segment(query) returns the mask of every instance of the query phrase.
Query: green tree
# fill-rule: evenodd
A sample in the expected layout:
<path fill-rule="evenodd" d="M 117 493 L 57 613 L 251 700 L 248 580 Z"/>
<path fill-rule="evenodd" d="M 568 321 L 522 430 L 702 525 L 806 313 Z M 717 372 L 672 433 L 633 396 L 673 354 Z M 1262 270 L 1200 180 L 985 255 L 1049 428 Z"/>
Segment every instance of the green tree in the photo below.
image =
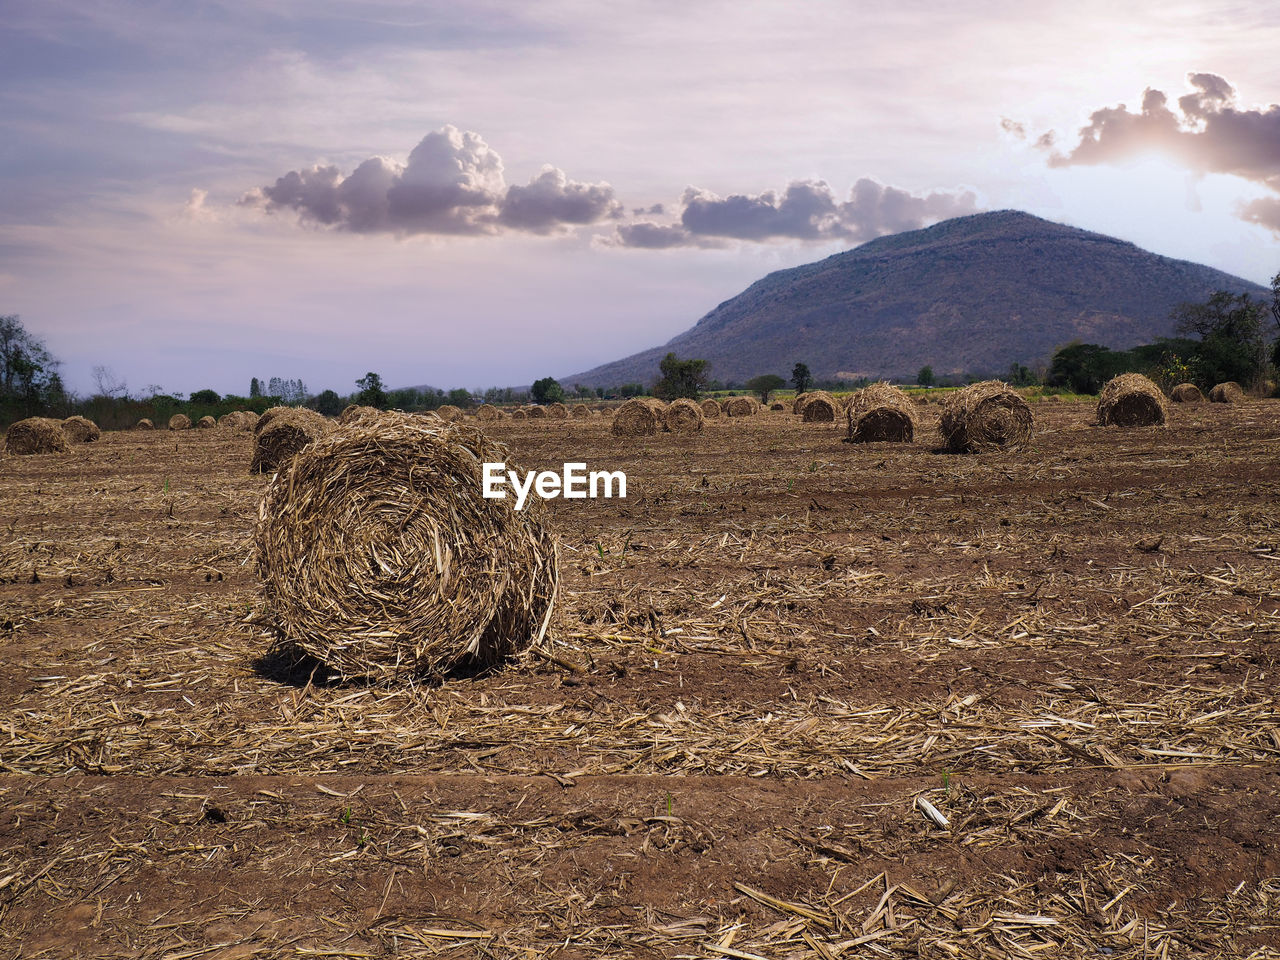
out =
<path fill-rule="evenodd" d="M 251 382 L 249 392 L 250 399 L 262 397 L 262 388 L 259 380 L 256 376 L 251 378 Z"/>
<path fill-rule="evenodd" d="M 1278 335 L 1272 346 L 1271 357 L 1271 363 L 1276 372 L 1280 374 L 1280 271 L 1271 279 L 1272 297 L 1272 302 L 1270 306 L 1270 311 L 1276 323 Z"/>
<path fill-rule="evenodd" d="M 928 365 L 921 367 L 917 375 L 917 384 L 927 388 L 932 387 L 936 382 L 935 374 L 931 366 Z"/>
<path fill-rule="evenodd" d="M 812 377 L 809 369 L 805 363 L 801 362 L 797 362 L 793 368 L 791 381 L 797 394 L 807 391 L 812 382 Z"/>
<path fill-rule="evenodd" d="M 698 399 L 707 382 L 709 362 L 701 359 L 680 360 L 674 352 L 669 352 L 660 363 L 661 378 L 654 385 L 654 395 L 665 400 L 673 400 L 679 398 Z"/>
<path fill-rule="evenodd" d="M 786 381 L 780 376 L 773 374 L 768 374 L 755 377 L 747 381 L 746 388 L 759 395 L 762 403 L 767 405 L 769 401 L 769 394 L 786 386 Z"/>
<path fill-rule="evenodd" d="M 318 412 L 326 416 L 337 416 L 341 413 L 345 406 L 342 398 L 333 389 L 326 389 L 312 399 L 310 406 Z"/>
<path fill-rule="evenodd" d="M 1269 306 L 1261 301 L 1254 301 L 1248 293 L 1236 294 L 1221 290 L 1212 294 L 1205 303 L 1183 302 L 1170 313 L 1180 332 L 1200 337 L 1197 364 L 1206 385 L 1229 381 L 1236 381 L 1247 385 L 1258 379 L 1263 372 L 1266 355 L 1263 324 Z"/>
<path fill-rule="evenodd" d="M 357 404 L 374 407 L 383 410 L 387 409 L 389 405 L 387 395 L 380 375 L 374 372 L 367 372 L 365 376 L 357 380 L 356 385 L 361 389 L 354 399 Z"/>
<path fill-rule="evenodd" d="M 448 402 L 453 405 L 463 409 L 469 408 L 473 403 L 473 399 L 469 390 L 462 388 L 455 388 L 448 391 Z"/>
<path fill-rule="evenodd" d="M 1080 343 L 1076 341 L 1060 349 L 1054 354 L 1046 380 L 1049 385 L 1070 388 L 1073 392 L 1083 394 L 1096 394 L 1109 379 L 1132 368 L 1132 356 L 1126 351 L 1113 351 L 1101 345 Z"/>
<path fill-rule="evenodd" d="M 618 389 L 619 395 L 625 398 L 634 397 L 644 395 L 645 389 L 642 383 L 629 383 L 621 385 Z"/>
<path fill-rule="evenodd" d="M 48 352 L 43 342 L 28 332 L 22 324 L 18 315 L 0 316 L 0 401 L 8 405 L 21 405 L 29 414 L 37 407 L 59 364 Z"/>
<path fill-rule="evenodd" d="M 222 399 L 218 393 L 211 389 L 201 389 L 191 393 L 189 399 L 192 404 L 213 405 L 220 403 Z"/>
<path fill-rule="evenodd" d="M 532 397 L 537 404 L 546 404 L 562 402 L 565 394 L 562 386 L 553 377 L 546 377 L 534 382 L 531 387 Z"/>

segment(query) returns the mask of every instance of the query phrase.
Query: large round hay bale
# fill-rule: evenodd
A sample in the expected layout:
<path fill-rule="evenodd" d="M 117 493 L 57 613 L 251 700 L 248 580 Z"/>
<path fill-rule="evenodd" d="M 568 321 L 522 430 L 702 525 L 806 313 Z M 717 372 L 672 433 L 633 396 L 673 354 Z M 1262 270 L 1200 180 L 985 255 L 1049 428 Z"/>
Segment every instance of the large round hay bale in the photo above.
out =
<path fill-rule="evenodd" d="M 240 429 L 247 432 L 253 432 L 255 429 L 260 418 L 259 414 L 250 410 L 240 411 L 241 421 Z"/>
<path fill-rule="evenodd" d="M 628 437 L 649 436 L 657 433 L 660 422 L 660 415 L 645 398 L 631 398 L 618 407 L 614 414 L 611 426 L 612 435 L 620 437 Z"/>
<path fill-rule="evenodd" d="M 438 417 L 448 422 L 456 422 L 462 420 L 463 416 L 462 410 L 457 406 L 450 404 L 444 404 L 439 407 L 435 411 Z"/>
<path fill-rule="evenodd" d="M 662 421 L 665 430 L 675 433 L 693 433 L 700 432 L 704 426 L 704 419 L 699 403 L 689 399 L 681 398 L 673 401 L 667 406 L 662 415 Z"/>
<path fill-rule="evenodd" d="M 580 403 L 573 406 L 570 411 L 571 417 L 575 419 L 587 419 L 592 416 L 592 412 L 589 406 Z"/>
<path fill-rule="evenodd" d="M 350 404 L 345 408 L 336 420 L 340 425 L 346 425 L 357 422 L 370 417 L 379 417 L 383 412 L 374 406 Z"/>
<path fill-rule="evenodd" d="M 307 408 L 286 408 L 272 417 L 266 426 L 257 434 L 250 469 L 250 473 L 263 473 L 277 470 L 294 455 L 313 441 L 328 434 L 332 428 L 331 422 L 324 416 Z M 379 422 L 383 417 L 366 419 L 360 422 Z M 347 428 L 353 428 L 360 424 L 351 424 Z"/>
<path fill-rule="evenodd" d="M 213 429 L 217 427 L 217 421 L 212 415 L 205 415 L 199 419 L 196 425 L 198 429 Z"/>
<path fill-rule="evenodd" d="M 219 417 L 216 422 L 218 427 L 227 430 L 232 431 L 241 429 L 243 424 L 243 413 L 240 411 L 231 411 Z"/>
<path fill-rule="evenodd" d="M 550 620 L 558 586 L 557 555 L 540 498 L 532 498 L 517 512 L 513 496 L 495 500 L 483 497 L 483 462 L 511 462 L 507 449 L 473 428 L 419 418 L 388 416 L 334 430 L 297 455 L 289 472 L 276 474 L 261 502 L 255 537 L 257 567 L 265 589 L 266 615 L 282 644 L 316 658 L 340 676 L 384 680 L 414 677 L 439 679 L 455 668 L 491 665 L 542 640 Z"/>
<path fill-rule="evenodd" d="M 1016 449 L 1030 440 L 1033 427 L 1033 415 L 1025 400 L 1005 383 L 993 380 L 976 383 L 948 395 L 943 403 L 940 431 L 947 448 L 954 452 L 978 452 L 995 449 Z"/>
<path fill-rule="evenodd" d="M 1097 406 L 1096 417 L 1098 424 L 1126 427 L 1160 425 L 1165 423 L 1167 415 L 1167 405 L 1164 395 L 1157 385 L 1141 374 L 1129 373 L 1112 378 L 1102 389 Z"/>
<path fill-rule="evenodd" d="M 484 403 L 477 407 L 474 415 L 477 420 L 486 421 L 492 421 L 502 419 L 504 415 L 496 406 L 488 403 Z"/>
<path fill-rule="evenodd" d="M 878 382 L 870 385 L 857 393 L 852 399 L 847 411 L 848 430 L 846 438 L 847 442 L 912 442 L 914 438 L 915 420 L 912 401 L 903 390 L 884 382 Z"/>
<path fill-rule="evenodd" d="M 8 453 L 16 455 L 27 455 L 66 452 L 70 450 L 67 436 L 63 429 L 61 421 L 52 418 L 34 417 L 17 421 L 9 426 L 5 436 L 5 448 Z"/>
<path fill-rule="evenodd" d="M 709 398 L 701 402 L 700 406 L 705 419 L 718 418 L 723 413 L 720 403 L 713 399 Z"/>
<path fill-rule="evenodd" d="M 527 412 L 521 408 L 516 408 L 511 413 L 511 419 L 516 420 L 523 420 L 527 419 Z"/>
<path fill-rule="evenodd" d="M 726 416 L 733 417 L 753 416 L 759 411 L 759 405 L 755 398 L 750 396 L 738 396 L 725 399 L 723 403 L 723 409 Z"/>
<path fill-rule="evenodd" d="M 551 419 L 568 419 L 569 413 L 567 406 L 564 403 L 554 402 L 545 406 L 547 417 Z"/>
<path fill-rule="evenodd" d="M 263 412 L 253 426 L 253 431 L 255 435 L 259 434 L 278 416 L 290 412 L 296 408 L 285 406 L 277 406 L 269 408 Z M 352 409 L 348 406 L 347 410 Z"/>
<path fill-rule="evenodd" d="M 547 412 L 546 408 L 540 405 L 530 405 L 525 408 L 526 415 L 530 419 L 542 419 L 547 417 Z"/>
<path fill-rule="evenodd" d="M 1190 403 L 1203 402 L 1205 398 L 1200 389 L 1194 383 L 1182 383 L 1174 387 L 1170 395 L 1173 402 L 1184 403 Z"/>
<path fill-rule="evenodd" d="M 803 406 L 801 415 L 804 422 L 834 422 L 843 410 L 839 400 L 826 391 L 814 391 L 809 394 Z"/>
<path fill-rule="evenodd" d="M 1214 386 L 1210 391 L 1209 398 L 1211 402 L 1220 403 L 1239 403 L 1245 401 L 1245 393 L 1240 384 L 1234 381 L 1228 381 Z"/>
<path fill-rule="evenodd" d="M 796 415 L 802 415 L 804 406 L 812 394 L 808 391 L 796 395 L 792 402 L 792 413 Z"/>
<path fill-rule="evenodd" d="M 134 430 L 141 430 L 146 431 L 155 429 L 154 424 L 149 418 L 141 418 L 135 426 Z"/>
<path fill-rule="evenodd" d="M 174 431 L 191 429 L 192 423 L 190 419 L 187 415 L 179 413 L 171 416 L 168 422 L 168 429 Z"/>
<path fill-rule="evenodd" d="M 79 415 L 75 415 L 62 421 L 62 429 L 70 442 L 79 443 L 85 443 L 97 441 L 101 435 L 101 431 L 97 424 L 91 420 Z"/>

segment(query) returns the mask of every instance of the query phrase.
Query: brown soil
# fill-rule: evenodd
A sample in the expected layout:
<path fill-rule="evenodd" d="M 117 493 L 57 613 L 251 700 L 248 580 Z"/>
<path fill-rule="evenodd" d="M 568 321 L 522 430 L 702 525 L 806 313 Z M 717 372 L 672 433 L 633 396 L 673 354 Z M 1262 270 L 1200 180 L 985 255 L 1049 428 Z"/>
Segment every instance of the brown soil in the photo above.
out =
<path fill-rule="evenodd" d="M 252 523 L 267 478 L 248 475 L 249 434 L 112 432 L 67 454 L 0 458 L 0 957 L 433 957 L 1274 956 L 1280 940 L 1280 400 L 1177 408 L 1167 428 L 1096 428 L 1091 404 L 1037 404 L 1034 441 L 1020 453 L 955 456 L 937 452 L 937 411 L 925 408 L 916 444 L 842 445 L 843 426 L 756 417 L 710 420 L 700 435 L 616 440 L 605 419 L 486 423 L 525 469 L 558 469 L 567 459 L 628 473 L 628 499 L 551 502 L 563 573 L 554 645 L 494 672 L 415 688 L 324 684 L 323 674 L 272 661 L 251 554 Z M 921 797 L 948 819 L 944 829 L 927 816 Z"/>

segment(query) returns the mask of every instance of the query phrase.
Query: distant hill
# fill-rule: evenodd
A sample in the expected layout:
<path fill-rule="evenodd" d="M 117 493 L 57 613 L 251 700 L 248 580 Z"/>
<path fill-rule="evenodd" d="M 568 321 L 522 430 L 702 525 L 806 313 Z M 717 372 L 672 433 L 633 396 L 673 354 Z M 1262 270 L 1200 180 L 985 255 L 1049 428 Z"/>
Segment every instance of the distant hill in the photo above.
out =
<path fill-rule="evenodd" d="M 1201 301 L 1219 289 L 1270 296 L 1262 286 L 1205 266 L 1155 255 L 1131 243 L 1013 211 L 998 211 L 949 220 L 924 229 L 883 237 L 818 262 L 769 274 L 704 316 L 694 327 L 663 345 L 559 380 L 566 385 L 614 386 L 629 382 L 652 383 L 665 353 L 710 360 L 713 379 L 740 382 L 765 372 L 788 376 L 797 360 L 806 363 L 815 377 L 910 377 L 927 364 L 938 374 L 1005 373 L 1012 362 L 1033 366 L 1047 362 L 1057 348 L 1077 339 L 1122 350 L 1175 332 L 1168 314 L 1181 301 Z"/>

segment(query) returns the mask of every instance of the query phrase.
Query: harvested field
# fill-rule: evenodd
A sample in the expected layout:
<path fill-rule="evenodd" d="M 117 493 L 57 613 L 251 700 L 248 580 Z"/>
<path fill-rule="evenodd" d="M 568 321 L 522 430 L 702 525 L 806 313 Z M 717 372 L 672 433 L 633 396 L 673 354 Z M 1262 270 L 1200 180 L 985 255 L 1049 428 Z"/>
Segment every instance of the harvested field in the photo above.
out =
<path fill-rule="evenodd" d="M 267 476 L 245 474 L 254 439 L 237 431 L 115 432 L 56 456 L 0 458 L 0 646 L 0 956 L 188 958 L 309 957 L 1092 957 L 1275 956 L 1280 923 L 1280 401 L 1186 405 L 1163 431 L 1098 428 L 1091 403 L 1038 404 L 1034 437 L 1021 450 L 947 457 L 922 444 L 852 446 L 795 418 L 720 418 L 698 434 L 614 440 L 606 417 L 563 431 L 505 419 L 484 426 L 527 469 L 558 469 L 567 459 L 628 474 L 627 499 L 549 500 L 549 526 L 560 542 L 560 596 L 548 643 L 502 669 L 432 684 L 336 684 L 273 659 L 251 538 Z M 921 435 L 937 436 L 939 407 L 917 408 Z"/>

